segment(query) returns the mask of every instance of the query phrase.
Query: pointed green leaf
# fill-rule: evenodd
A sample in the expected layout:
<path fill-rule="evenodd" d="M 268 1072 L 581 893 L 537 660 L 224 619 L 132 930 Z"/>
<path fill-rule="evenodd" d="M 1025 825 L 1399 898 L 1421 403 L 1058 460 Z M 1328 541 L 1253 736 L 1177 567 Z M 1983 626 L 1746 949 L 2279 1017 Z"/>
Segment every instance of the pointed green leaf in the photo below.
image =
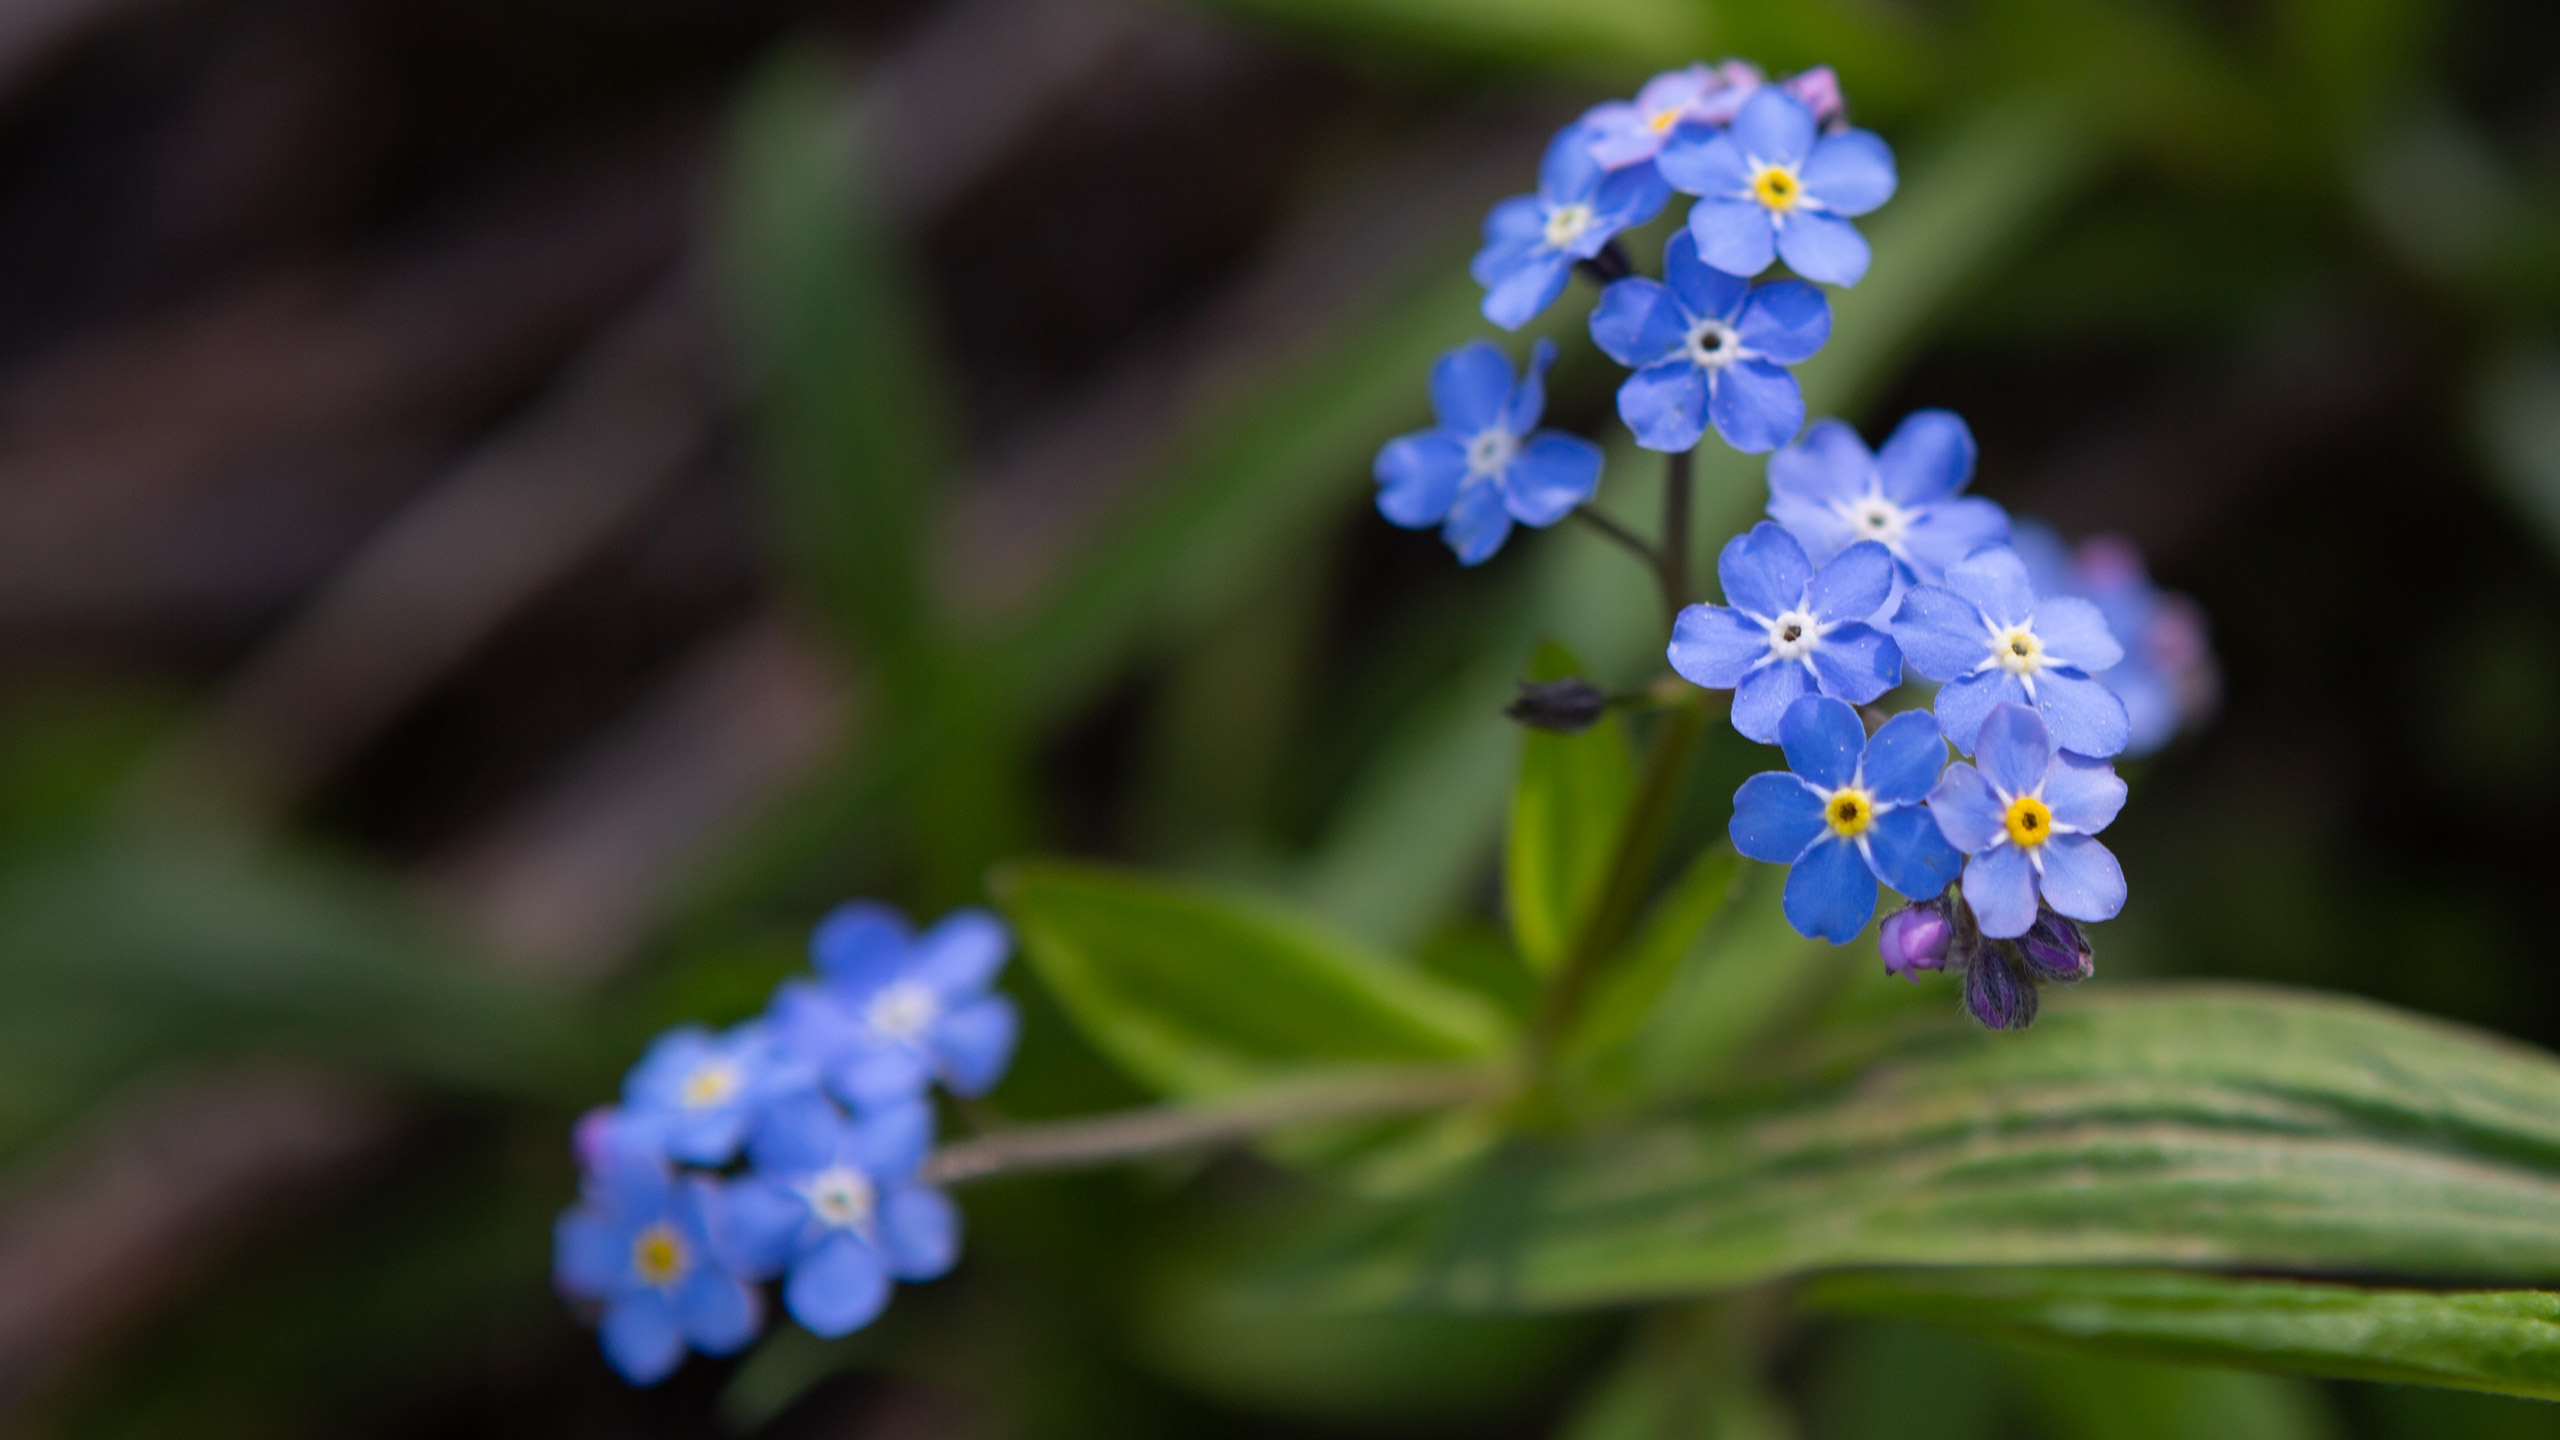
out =
<path fill-rule="evenodd" d="M 1635 787 L 1635 769 L 1622 723 L 1610 713 L 1586 731 L 1569 735 L 1531 729 L 1525 733 L 1519 781 L 1513 793 L 1505 869 L 1506 895 L 1513 936 L 1522 956 L 1537 970 L 1550 973 L 1560 965 L 1600 894 Z M 1565 679 L 1583 673 L 1570 654 L 1551 642 L 1540 645 L 1529 670 L 1532 682 Z"/>

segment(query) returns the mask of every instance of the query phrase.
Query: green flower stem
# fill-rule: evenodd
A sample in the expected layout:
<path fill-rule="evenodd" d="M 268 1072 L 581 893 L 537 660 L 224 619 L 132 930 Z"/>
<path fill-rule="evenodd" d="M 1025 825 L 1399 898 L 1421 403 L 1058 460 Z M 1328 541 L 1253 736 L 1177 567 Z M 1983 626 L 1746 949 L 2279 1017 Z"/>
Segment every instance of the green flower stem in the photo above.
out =
<path fill-rule="evenodd" d="M 1647 567 L 1660 571 L 1663 562 L 1655 547 L 1634 532 L 1595 508 L 1584 504 L 1572 511 L 1572 516 L 1590 526 L 1610 541 L 1626 549 L 1645 563 Z"/>
<path fill-rule="evenodd" d="M 1093 1118 L 1010 1127 L 944 1146 L 927 1159 L 922 1176 L 931 1184 L 951 1185 L 1015 1174 L 1085 1168 L 1160 1155 L 1225 1146 L 1296 1126 L 1396 1117 L 1500 1098 L 1515 1088 L 1512 1073 L 1505 1067 L 1471 1065 L 1378 1068 L 1277 1082 L 1226 1099 L 1132 1110 Z"/>
<path fill-rule="evenodd" d="M 1690 603 L 1692 566 L 1690 558 L 1693 502 L 1693 476 L 1692 451 L 1667 455 L 1664 495 L 1663 525 L 1658 564 L 1660 581 L 1668 617 L 1675 622 L 1681 610 Z"/>

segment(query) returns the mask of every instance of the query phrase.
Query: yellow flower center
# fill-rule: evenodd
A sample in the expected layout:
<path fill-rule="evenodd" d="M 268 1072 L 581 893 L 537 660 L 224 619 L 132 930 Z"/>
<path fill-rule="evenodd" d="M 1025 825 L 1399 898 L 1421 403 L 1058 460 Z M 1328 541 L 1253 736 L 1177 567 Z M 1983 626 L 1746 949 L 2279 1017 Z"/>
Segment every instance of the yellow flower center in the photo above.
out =
<path fill-rule="evenodd" d="M 2015 675 L 2032 676 L 2044 666 L 2043 647 L 2039 639 L 2029 627 L 2019 626 L 2000 633 L 1995 640 L 1994 657 L 2005 670 Z"/>
<path fill-rule="evenodd" d="M 740 1087 L 741 1077 L 736 1065 L 720 1062 L 713 1062 L 698 1067 L 686 1079 L 682 1092 L 684 1104 L 689 1108 L 700 1109 L 720 1104 L 732 1097 Z"/>
<path fill-rule="evenodd" d="M 2031 848 L 2044 842 L 2052 832 L 2052 814 L 2043 801 L 2031 796 L 2020 796 L 2011 802 L 2005 813 L 2004 820 L 2007 833 L 2012 842 L 2023 848 Z"/>
<path fill-rule="evenodd" d="M 668 1225 L 660 1224 L 644 1230 L 634 1241 L 632 1265 L 643 1282 L 653 1286 L 668 1286 L 682 1277 L 688 1267 L 688 1256 L 682 1239 Z"/>
<path fill-rule="evenodd" d="M 1794 208 L 1802 196 L 1801 183 L 1792 169 L 1764 164 L 1756 170 L 1751 180 L 1752 195 L 1769 210 L 1782 213 Z"/>
<path fill-rule="evenodd" d="M 1843 839 L 1854 838 L 1868 829 L 1873 823 L 1875 814 L 1871 796 L 1862 790 L 1846 787 L 1833 793 L 1825 804 L 1824 816 L 1833 833 Z"/>
<path fill-rule="evenodd" d="M 1682 107 L 1675 106 L 1655 113 L 1649 118 L 1649 127 L 1657 133 L 1669 131 L 1678 121 L 1682 113 Z"/>

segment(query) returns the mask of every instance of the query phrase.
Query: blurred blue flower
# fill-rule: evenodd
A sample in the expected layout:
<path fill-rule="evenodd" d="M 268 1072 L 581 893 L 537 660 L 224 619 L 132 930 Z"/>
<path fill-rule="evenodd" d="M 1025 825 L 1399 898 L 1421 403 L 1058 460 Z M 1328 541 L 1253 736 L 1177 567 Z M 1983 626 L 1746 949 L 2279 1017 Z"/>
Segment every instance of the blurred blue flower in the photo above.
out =
<path fill-rule="evenodd" d="M 2113 855 L 2092 836 L 2112 822 L 2124 803 L 2128 789 L 2109 764 L 2056 747 L 2044 719 L 2026 707 L 2006 703 L 1995 706 L 1981 725 L 1975 763 L 1951 765 L 1927 800 L 1943 836 L 1966 855 L 1962 891 L 1984 935 L 1997 938 L 2023 937 L 2037 924 L 2039 895 L 2054 911 L 2073 920 L 2102 921 L 2119 914 L 2126 897 L 2125 877 Z"/>
<path fill-rule="evenodd" d="M 1701 263 L 1693 237 L 1683 231 L 1666 246 L 1664 282 L 1638 277 L 1615 282 L 1604 292 L 1589 321 L 1594 343 L 1620 363 L 1636 371 L 1618 391 L 1619 413 L 1642 447 L 1680 453 L 1696 446 L 1710 420 L 1729 445 L 1747 453 L 1765 453 L 1789 441 L 1803 424 L 1805 402 L 1789 367 L 1810 357 L 1829 339 L 1830 305 L 1817 289 L 1794 280 L 1757 286 Z"/>
<path fill-rule="evenodd" d="M 1632 101 L 1608 101 L 1588 109 L 1578 122 L 1587 134 L 1590 155 L 1604 168 L 1614 170 L 1653 159 L 1681 124 L 1721 125 L 1729 122 L 1744 100 L 1765 82 L 1761 72 L 1746 62 L 1729 60 L 1713 67 L 1702 62 L 1656 75 L 1644 85 Z"/>
<path fill-rule="evenodd" d="M 1577 122 L 1555 136 L 1542 160 L 1538 193 L 1504 199 L 1486 216 L 1483 246 L 1470 265 L 1473 278 L 1487 290 L 1481 309 L 1487 320 L 1507 330 L 1517 330 L 1553 302 L 1564 286 L 1575 261 L 1594 257 L 1618 232 L 1651 219 L 1668 200 L 1668 188 L 1650 162 L 1609 171 L 1592 154 L 1593 133 Z"/>
<path fill-rule="evenodd" d="M 566 1296 L 601 1305 L 600 1340 L 609 1362 L 633 1384 L 650 1385 L 675 1370 L 688 1344 L 707 1354 L 730 1354 L 744 1347 L 762 1329 L 761 1301 L 752 1287 L 722 1264 L 710 1241 L 705 1211 L 717 1204 L 718 1183 L 699 1176 L 679 1177 L 664 1162 L 609 1146 L 597 1154 L 604 1163 L 586 1172 L 583 1203 L 562 1215 L 555 1226 L 554 1281 Z"/>
<path fill-rule="evenodd" d="M 726 1189 L 713 1213 L 713 1234 L 725 1258 L 742 1273 L 762 1278 L 782 1274 L 784 1308 L 805 1327 L 822 1337 L 840 1337 L 871 1322 L 886 1305 L 892 1279 L 927 1280 L 947 1272 L 958 1257 L 958 1211 L 942 1193 L 918 1182 L 917 1172 L 932 1142 L 932 1112 L 922 1101 L 892 1106 L 850 1121 L 824 1096 L 805 1091 L 771 1106 L 749 1147 L 753 1174 Z"/>
<path fill-rule="evenodd" d="M 1782 87 L 1763 87 L 1744 102 L 1728 129 L 1718 132 L 1695 128 L 1678 131 L 1657 157 L 1657 167 L 1674 188 L 1701 197 L 1688 216 L 1688 229 L 1706 263 L 1731 274 L 1753 277 L 1780 257 L 1807 279 L 1845 286 L 1857 284 L 1871 262 L 1868 244 L 1848 218 L 1870 212 L 1888 200 L 1898 184 L 1894 159 L 1888 146 L 1872 132 L 1852 129 L 1823 136 L 1812 108 Z"/>
<path fill-rule="evenodd" d="M 1463 565 L 1477 565 L 1501 548 L 1515 521 L 1538 528 L 1552 524 L 1597 492 L 1603 453 L 1591 442 L 1560 431 L 1535 429 L 1544 404 L 1543 379 L 1556 354 L 1553 343 L 1541 340 L 1516 385 L 1509 362 L 1495 346 L 1475 340 L 1442 356 L 1432 371 L 1431 390 L 1438 428 L 1397 437 L 1381 449 L 1374 464 L 1379 510 L 1389 521 L 1409 529 L 1440 525 L 1444 539 Z"/>
<path fill-rule="evenodd" d="M 1927 409 L 1906 416 L 1878 452 L 1871 452 L 1853 429 L 1839 420 L 1823 419 L 1769 460 L 1770 514 L 1820 562 L 1860 540 L 1882 543 L 1898 562 L 1903 583 L 1943 583 L 1945 567 L 1984 546 L 2005 540 L 2011 528 L 2006 513 L 1992 500 L 1959 495 L 1973 474 L 1977 447 L 1963 419 L 1948 410 Z"/>
<path fill-rule="evenodd" d="M 1734 690 L 1730 716 L 1737 731 L 1761 744 L 1777 742 L 1781 719 L 1800 698 L 1814 691 L 1859 705 L 1872 701 L 1901 680 L 1901 658 L 1891 638 L 1869 623 L 1893 586 L 1893 561 L 1882 545 L 1868 542 L 1850 546 L 1817 571 L 1795 539 L 1779 526 L 1763 521 L 1726 544 L 1718 559 L 1718 574 L 1728 605 L 1693 604 L 1679 613 L 1668 649 L 1668 662 L 1682 677 L 1704 688 Z"/>
<path fill-rule="evenodd" d="M 1943 585 L 1920 585 L 1906 594 L 1890 623 L 1891 632 L 1911 668 L 1944 683 L 1934 704 L 1943 731 L 1960 749 L 1970 754 L 1985 717 L 1998 703 L 2024 704 L 2038 711 L 2061 747 L 2098 759 L 2118 754 L 2127 742 L 2128 726 L 2124 704 L 2092 676 L 2120 662 L 2123 653 L 2094 604 L 2072 596 L 2039 599 L 2018 554 L 2006 546 L 1985 548 L 1945 568 Z"/>
<path fill-rule="evenodd" d="M 957 910 L 921 934 L 912 933 L 904 916 L 887 906 L 861 900 L 841 906 L 822 920 L 810 941 L 820 980 L 787 982 L 777 993 L 768 1018 L 779 1041 L 847 1101 L 870 1110 L 914 1101 L 934 1079 L 956 1094 L 974 1096 L 993 1088 L 1009 1063 L 1019 1027 L 1012 1001 L 990 989 L 1011 950 L 1011 936 L 1001 921 L 982 909 Z"/>
<path fill-rule="evenodd" d="M 1914 711 L 1890 718 L 1870 739 L 1850 705 L 1827 696 L 1806 696 L 1788 707 L 1778 732 L 1791 771 L 1756 774 L 1736 792 L 1729 833 L 1738 851 L 1752 859 L 1793 866 L 1782 893 L 1782 910 L 1797 932 L 1843 945 L 1859 933 L 1876 907 L 1878 879 L 1909 898 L 1935 896 L 1956 876 L 1962 860 L 1921 805 L 1948 760 L 1945 744 L 1929 715 Z"/>
<path fill-rule="evenodd" d="M 655 1136 L 670 1159 L 716 1166 L 734 1157 L 745 1137 L 759 1103 L 787 1080 L 791 1064 L 776 1048 L 765 1026 L 751 1021 L 718 1035 L 701 1026 L 684 1026 L 661 1035 L 627 1076 L 620 1124 Z"/>
<path fill-rule="evenodd" d="M 2134 757 L 2157 751 L 2183 730 L 2201 726 L 2219 702 L 2219 677 L 2202 610 L 2187 597 L 2162 590 L 2151 582 L 2138 547 L 2120 537 L 2096 535 L 2071 552 L 2050 528 L 2031 521 L 2017 525 L 2012 540 L 2040 593 L 2079 595 L 2097 605 L 2125 654 L 2121 663 L 2095 676 L 2125 703 L 2130 734 L 2123 753 Z"/>

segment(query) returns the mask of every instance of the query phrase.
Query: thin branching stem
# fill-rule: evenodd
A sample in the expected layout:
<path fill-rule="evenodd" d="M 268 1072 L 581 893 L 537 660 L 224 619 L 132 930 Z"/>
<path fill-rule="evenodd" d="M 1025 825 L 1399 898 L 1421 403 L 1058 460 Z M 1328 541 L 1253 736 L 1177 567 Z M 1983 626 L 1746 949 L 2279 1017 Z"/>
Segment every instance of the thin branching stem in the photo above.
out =
<path fill-rule="evenodd" d="M 1597 509 L 1584 505 L 1571 512 L 1574 517 L 1589 525 L 1613 542 L 1623 547 L 1642 560 L 1649 569 L 1660 572 L 1662 560 L 1655 547 L 1634 532 Z"/>
<path fill-rule="evenodd" d="M 1679 452 L 1667 456 L 1662 529 L 1658 559 L 1659 575 L 1667 611 L 1674 620 L 1691 599 L 1691 545 L 1693 490 L 1693 452 Z"/>

